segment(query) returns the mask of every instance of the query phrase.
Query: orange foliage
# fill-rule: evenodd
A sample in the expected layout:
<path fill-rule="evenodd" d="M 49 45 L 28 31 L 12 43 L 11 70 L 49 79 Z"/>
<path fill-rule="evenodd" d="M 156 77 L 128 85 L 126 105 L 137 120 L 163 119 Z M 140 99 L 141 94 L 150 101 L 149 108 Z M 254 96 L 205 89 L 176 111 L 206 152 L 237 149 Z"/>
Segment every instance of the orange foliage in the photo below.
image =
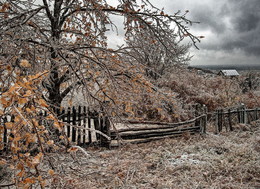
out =
<path fill-rule="evenodd" d="M 55 146 L 55 145 L 49 134 L 47 126 L 51 128 L 51 121 L 55 123 L 57 128 L 61 126 L 55 116 L 48 110 L 48 106 L 46 102 L 42 97 L 41 93 L 37 89 L 38 85 L 47 74 L 47 72 L 44 72 L 24 77 L 19 76 L 18 74 L 13 73 L 13 83 L 9 86 L 8 90 L 1 94 L 0 107 L 4 107 L 1 111 L 1 118 L 9 117 L 13 117 L 13 119 L 5 123 L 1 123 L 0 128 L 0 143 L 1 149 L 7 148 L 12 157 L 8 164 L 15 169 L 16 173 L 15 181 L 18 186 L 22 186 L 27 188 L 36 183 L 43 185 L 45 182 L 43 177 L 41 177 L 39 165 L 42 163 L 43 159 L 46 159 L 45 154 L 46 149 Z M 3 144 L 3 136 L 4 128 L 8 130 L 10 136 L 8 140 L 8 144 Z M 40 111 L 46 111 L 50 115 L 47 119 L 40 116 Z M 44 119 L 49 122 L 50 125 L 42 124 Z M 48 174 L 52 175 L 54 173 L 50 170 Z"/>

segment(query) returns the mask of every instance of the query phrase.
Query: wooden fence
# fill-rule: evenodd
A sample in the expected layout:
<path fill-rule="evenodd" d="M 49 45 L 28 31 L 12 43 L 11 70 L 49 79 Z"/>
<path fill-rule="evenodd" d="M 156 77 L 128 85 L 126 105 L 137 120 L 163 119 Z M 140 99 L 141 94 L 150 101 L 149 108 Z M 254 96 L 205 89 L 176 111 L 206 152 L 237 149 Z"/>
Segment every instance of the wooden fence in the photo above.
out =
<path fill-rule="evenodd" d="M 184 135 L 187 133 L 191 134 L 200 133 L 206 133 L 206 127 L 207 117 L 205 114 L 185 122 L 173 123 L 152 122 L 146 121 L 129 121 L 126 123 L 131 125 L 131 126 L 139 124 L 144 125 L 142 126 L 134 127 L 130 128 L 115 130 L 110 131 L 111 141 L 111 146 L 117 146 L 123 143 L 142 143 L 160 139 L 167 138 L 171 138 Z"/>
<path fill-rule="evenodd" d="M 251 109 L 247 109 L 243 106 L 241 106 L 236 108 L 222 109 L 217 110 L 215 114 L 216 116 L 216 125 L 215 123 L 216 129 L 216 133 L 222 132 L 224 127 L 227 131 L 232 131 L 235 124 L 242 123 L 246 124 L 256 120 L 260 118 L 260 108 Z"/>
<path fill-rule="evenodd" d="M 108 134 L 110 125 L 108 118 L 104 116 L 102 116 L 102 114 L 95 111 L 91 111 L 85 106 L 79 106 L 78 108 L 74 107 L 66 109 L 68 110 L 63 109 L 61 112 L 57 111 L 58 118 L 65 123 L 67 123 L 65 126 L 64 131 L 67 136 L 70 140 L 70 141 L 74 142 L 78 145 L 84 146 L 85 145 L 94 144 L 102 146 L 107 146 L 109 141 L 100 133 Z"/>
<path fill-rule="evenodd" d="M 110 123 L 108 118 L 97 112 L 92 112 L 86 107 L 74 107 L 57 111 L 58 118 L 65 123 L 64 131 L 70 141 L 78 145 L 85 146 L 92 144 L 100 146 L 116 146 L 122 143 L 137 143 L 146 142 L 166 138 L 170 138 L 185 135 L 185 133 L 193 134 L 196 133 L 206 133 L 206 128 L 208 116 L 206 111 L 202 111 L 203 114 L 191 120 L 185 122 L 173 123 L 154 122 L 144 121 L 143 122 L 137 121 L 127 121 L 125 125 L 131 125 L 131 127 L 117 130 L 110 128 Z M 233 131 L 233 125 L 239 123 L 249 123 L 260 118 L 260 108 L 252 109 L 247 109 L 243 107 L 238 107 L 240 108 L 224 109 L 218 110 L 214 113 L 216 118 L 216 133 L 221 132 L 225 127 L 227 131 Z M 4 128 L 3 137 L 3 142 L 6 147 L 8 143 L 8 136 L 10 131 Z M 11 120 L 11 117 L 7 118 L 2 118 L 0 121 L 3 123 Z M 45 112 L 40 116 L 47 116 Z M 107 135 L 109 139 L 105 137 L 102 133 Z"/>
<path fill-rule="evenodd" d="M 91 112 L 87 107 L 83 106 L 84 107 L 78 106 L 80 107 L 75 107 L 64 109 L 61 111 L 57 111 L 58 119 L 65 123 L 64 130 L 65 133 L 71 142 L 81 146 L 85 146 L 93 144 L 100 146 L 106 146 L 108 147 L 114 143 L 123 143 L 127 142 L 134 143 L 146 142 L 159 139 L 172 137 L 181 136 L 185 133 L 191 133 L 189 134 L 200 133 L 206 133 L 206 123 L 207 118 L 205 114 L 185 122 L 173 123 L 152 122 L 146 121 L 142 122 L 128 121 L 127 124 L 135 125 L 136 124 L 146 124 L 148 127 L 125 128 L 127 129 L 112 130 L 110 127 L 110 123 L 108 118 L 103 116 L 97 112 Z M 6 129 L 4 129 L 3 138 L 3 142 L 7 150 L 8 147 L 8 136 L 10 132 Z M 11 121 L 13 119 L 10 117 L 1 120 L 2 123 Z M 41 113 L 39 117 L 43 116 L 44 117 L 48 116 L 47 113 Z M 109 140 L 101 134 L 104 133 L 112 140 Z M 41 123 L 46 125 L 49 123 Z"/>
<path fill-rule="evenodd" d="M 83 146 L 92 145 L 90 144 L 101 146 L 109 146 L 109 140 L 101 134 L 107 134 L 109 131 L 110 123 L 107 117 L 103 116 L 97 112 L 93 111 L 92 112 L 86 107 L 78 106 L 80 107 L 75 107 L 64 109 L 61 111 L 57 111 L 58 119 L 65 123 L 64 129 L 64 133 L 66 134 L 70 141 L 78 145 Z M 8 139 L 10 134 L 10 130 L 4 128 L 3 135 L 3 139 L 4 151 L 8 150 L 8 143 L 9 143 Z M 5 122 L 9 122 L 15 120 L 10 116 L 0 118 L 0 122 L 3 126 Z M 39 116 L 39 120 L 40 124 L 44 124 L 48 125 L 48 123 L 40 118 L 48 116 L 46 112 L 42 112 Z"/>

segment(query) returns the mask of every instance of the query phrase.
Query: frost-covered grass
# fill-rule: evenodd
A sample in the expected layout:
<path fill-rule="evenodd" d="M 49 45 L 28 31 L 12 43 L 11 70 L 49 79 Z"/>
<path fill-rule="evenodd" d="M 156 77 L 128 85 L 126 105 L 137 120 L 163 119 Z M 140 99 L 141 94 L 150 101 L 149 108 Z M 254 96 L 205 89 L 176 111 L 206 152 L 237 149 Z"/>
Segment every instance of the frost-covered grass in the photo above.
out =
<path fill-rule="evenodd" d="M 60 154 L 53 154 L 53 162 L 56 167 L 57 174 L 53 176 L 52 188 L 84 188 L 120 188 L 124 189 L 145 188 L 227 188 L 260 188 L 260 122 L 249 125 L 238 125 L 235 131 L 216 135 L 209 133 L 204 136 L 196 135 L 183 138 L 168 139 L 142 144 L 132 145 L 128 145 L 111 150 L 95 148 L 87 148 L 89 156 L 85 156 L 79 151 L 72 155 Z"/>

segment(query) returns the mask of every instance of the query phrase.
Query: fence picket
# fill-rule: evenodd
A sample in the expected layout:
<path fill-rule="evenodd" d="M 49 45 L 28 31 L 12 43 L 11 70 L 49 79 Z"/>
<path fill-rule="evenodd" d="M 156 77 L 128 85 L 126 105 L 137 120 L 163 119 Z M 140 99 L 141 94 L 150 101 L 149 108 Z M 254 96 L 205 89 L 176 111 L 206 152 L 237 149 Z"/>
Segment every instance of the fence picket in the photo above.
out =
<path fill-rule="evenodd" d="M 70 138 L 71 134 L 71 129 L 70 131 L 71 128 L 69 124 L 70 124 L 71 120 L 71 108 L 69 107 L 67 111 L 67 117 L 66 115 L 67 119 L 67 124 L 68 122 L 67 129 L 67 137 Z"/>
<path fill-rule="evenodd" d="M 83 118 L 84 116 L 83 123 L 83 127 L 86 128 L 86 123 L 87 117 L 86 106 L 84 106 L 83 109 Z M 86 136 L 88 132 L 84 129 L 83 132 L 83 139 L 82 143 L 85 144 L 86 142 Z"/>
<path fill-rule="evenodd" d="M 231 111 L 232 110 L 228 109 L 228 116 L 229 126 L 229 130 L 232 131 L 233 131 L 232 122 L 231 115 Z"/>
<path fill-rule="evenodd" d="M 79 106 L 78 109 L 78 114 L 77 112 L 78 116 L 78 125 L 81 126 L 81 120 L 84 119 L 82 115 L 81 114 L 81 106 Z M 79 146 L 81 143 L 81 135 L 82 129 L 76 129 L 78 130 L 77 143 Z"/>
<path fill-rule="evenodd" d="M 76 125 L 76 121 L 77 115 L 75 107 L 73 105 L 72 110 L 72 125 Z M 72 127 L 72 142 L 76 142 L 76 128 L 74 127 Z"/>
<path fill-rule="evenodd" d="M 237 112 L 238 123 L 242 123 L 241 122 L 240 109 L 238 107 Z"/>
<path fill-rule="evenodd" d="M 88 124 L 88 128 L 91 129 L 91 121 L 89 108 L 88 107 L 87 114 Z M 92 138 L 91 135 L 92 137 L 92 133 L 89 129 L 88 132 L 88 142 L 91 143 L 92 143 L 92 139 L 91 141 Z"/>

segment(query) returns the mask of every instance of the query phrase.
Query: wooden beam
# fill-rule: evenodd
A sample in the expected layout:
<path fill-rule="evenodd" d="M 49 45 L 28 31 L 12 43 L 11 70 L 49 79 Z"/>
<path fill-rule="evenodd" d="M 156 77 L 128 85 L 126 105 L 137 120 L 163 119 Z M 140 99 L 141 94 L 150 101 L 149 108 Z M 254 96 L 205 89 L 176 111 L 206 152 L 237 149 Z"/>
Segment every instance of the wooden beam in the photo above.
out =
<path fill-rule="evenodd" d="M 182 134 L 186 132 L 195 132 L 199 133 L 200 131 L 200 126 L 195 127 L 185 128 L 177 130 L 176 129 L 158 130 L 140 131 L 129 132 L 125 133 L 119 133 L 118 136 L 123 139 L 132 139 L 145 138 L 154 137 L 163 136 L 176 135 Z M 114 139 L 117 137 L 116 133 L 111 133 L 111 138 Z"/>

